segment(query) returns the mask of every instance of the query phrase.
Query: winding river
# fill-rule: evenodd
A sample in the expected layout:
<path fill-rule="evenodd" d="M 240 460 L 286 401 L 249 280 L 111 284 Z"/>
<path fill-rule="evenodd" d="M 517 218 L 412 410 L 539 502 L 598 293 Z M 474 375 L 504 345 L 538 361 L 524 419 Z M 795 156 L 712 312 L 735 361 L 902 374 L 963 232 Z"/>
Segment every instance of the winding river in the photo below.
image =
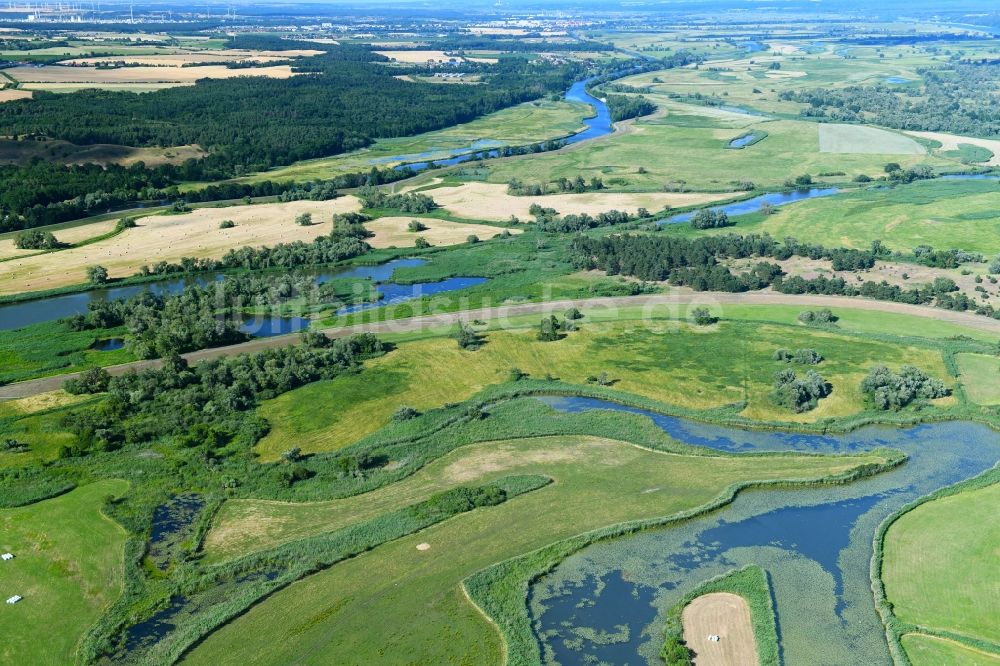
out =
<path fill-rule="evenodd" d="M 529 603 L 533 626 L 548 663 L 585 664 L 602 662 L 620 664 L 658 664 L 665 610 L 704 581 L 749 564 L 759 564 L 769 575 L 776 605 L 780 646 L 784 664 L 842 664 L 891 665 L 883 627 L 873 601 L 869 569 L 877 525 L 902 506 L 936 490 L 982 473 L 1000 460 L 1000 436 L 985 426 L 962 421 L 903 428 L 869 427 L 848 434 L 828 436 L 743 430 L 693 422 L 593 399 L 550 397 L 541 399 L 560 411 L 611 409 L 647 415 L 673 439 L 730 453 L 784 451 L 838 454 L 890 447 L 906 452 L 909 461 L 894 470 L 842 486 L 742 492 L 732 504 L 704 516 L 667 527 L 595 544 L 574 554 L 532 586 Z"/>

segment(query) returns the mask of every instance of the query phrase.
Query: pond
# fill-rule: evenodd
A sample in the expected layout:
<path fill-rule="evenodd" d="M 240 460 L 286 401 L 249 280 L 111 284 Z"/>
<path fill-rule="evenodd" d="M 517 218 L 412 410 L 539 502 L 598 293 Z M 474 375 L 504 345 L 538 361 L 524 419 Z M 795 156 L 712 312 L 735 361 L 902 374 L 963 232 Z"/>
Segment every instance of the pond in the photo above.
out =
<path fill-rule="evenodd" d="M 766 203 L 775 206 L 780 206 L 799 201 L 833 195 L 840 192 L 840 188 L 828 187 L 824 188 L 799 189 L 787 192 L 769 193 L 757 196 L 749 199 L 711 208 L 712 210 L 725 212 L 730 217 L 756 212 Z M 694 211 L 682 213 L 657 221 L 658 224 L 672 224 L 690 221 L 694 215 Z"/>
<path fill-rule="evenodd" d="M 731 140 L 728 144 L 728 148 L 735 149 L 743 148 L 753 143 L 758 139 L 759 135 L 755 133 L 751 133 Z"/>
<path fill-rule="evenodd" d="M 895 84 L 903 84 L 911 82 L 911 79 L 900 76 L 890 76 L 885 79 L 886 83 Z"/>
<path fill-rule="evenodd" d="M 90 348 L 97 351 L 115 351 L 124 348 L 125 342 L 123 338 L 109 338 L 97 340 Z"/>
<path fill-rule="evenodd" d="M 892 471 L 841 486 L 743 492 L 731 504 L 709 514 L 671 526 L 595 544 L 571 556 L 532 586 L 529 603 L 533 625 L 548 662 L 579 664 L 597 662 L 658 664 L 665 610 L 707 579 L 755 563 L 769 573 L 776 605 L 780 646 L 785 664 L 891 664 L 881 621 L 874 607 L 869 572 L 873 538 L 880 522 L 904 505 L 936 490 L 982 473 L 1000 460 L 1000 436 L 984 426 L 966 422 L 941 423 L 902 429 L 870 427 L 839 436 L 749 431 L 694 422 L 587 398 L 546 397 L 541 399 L 560 411 L 611 409 L 646 415 L 672 437 L 687 443 L 727 452 L 793 451 L 838 454 L 890 447 L 906 452 L 909 461 Z"/>
<path fill-rule="evenodd" d="M 89 302 L 131 297 L 145 290 L 161 294 L 180 293 L 185 287 L 196 284 L 202 286 L 225 279 L 225 274 L 210 274 L 195 277 L 177 278 L 143 284 L 96 290 L 61 296 L 55 296 L 0 306 L 0 331 L 86 313 Z M 438 281 L 401 285 L 389 281 L 396 269 L 423 265 L 427 260 L 418 258 L 406 258 L 370 266 L 355 266 L 341 269 L 316 271 L 312 274 L 317 285 L 336 279 L 370 280 L 376 283 L 376 290 L 384 296 L 379 302 L 365 303 L 342 309 L 339 315 L 384 305 L 465 288 L 486 282 L 486 277 L 456 277 Z M 309 320 L 303 318 L 247 315 L 241 325 L 241 330 L 257 337 L 267 337 L 302 331 L 308 327 Z"/>

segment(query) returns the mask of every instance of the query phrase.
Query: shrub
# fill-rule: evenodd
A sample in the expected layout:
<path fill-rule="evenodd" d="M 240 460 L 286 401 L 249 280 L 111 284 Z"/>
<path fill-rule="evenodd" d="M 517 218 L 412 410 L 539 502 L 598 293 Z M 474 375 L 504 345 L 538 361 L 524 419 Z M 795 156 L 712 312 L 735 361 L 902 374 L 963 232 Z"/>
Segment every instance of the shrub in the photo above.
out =
<path fill-rule="evenodd" d="M 418 237 L 415 241 L 415 247 L 419 249 L 425 249 L 431 247 L 431 243 L 422 237 Z"/>
<path fill-rule="evenodd" d="M 15 247 L 19 249 L 30 249 L 45 250 L 59 248 L 61 244 L 52 233 L 35 229 L 22 232 L 17 235 L 14 242 Z"/>
<path fill-rule="evenodd" d="M 471 234 L 466 239 L 467 243 L 471 244 L 475 244 L 480 242 L 480 238 L 477 235 Z"/>
<path fill-rule="evenodd" d="M 706 307 L 697 307 L 692 310 L 691 316 L 696 325 L 701 326 L 705 326 L 713 324 L 717 322 L 718 318 L 713 315 Z"/>
<path fill-rule="evenodd" d="M 830 394 L 831 387 L 819 374 L 811 370 L 807 371 L 802 378 L 798 377 L 793 369 L 786 369 L 776 372 L 774 378 L 774 387 L 769 398 L 776 404 L 799 413 L 814 409 L 820 399 Z"/>
<path fill-rule="evenodd" d="M 108 372 L 102 368 L 92 368 L 82 373 L 78 378 L 67 380 L 64 385 L 65 390 L 70 393 L 75 395 L 101 393 L 107 391 L 110 383 L 111 378 Z"/>
<path fill-rule="evenodd" d="M 798 317 L 799 322 L 809 324 L 825 324 L 837 322 L 838 317 L 830 310 L 826 308 L 816 311 L 809 310 L 801 312 Z"/>
<path fill-rule="evenodd" d="M 222 229 L 227 229 L 232 228 L 236 226 L 233 220 L 225 220 L 220 223 L 219 228 Z"/>
<path fill-rule="evenodd" d="M 696 212 L 691 219 L 691 226 L 696 229 L 706 229 L 727 227 L 735 224 L 724 211 L 708 209 L 701 209 Z"/>
<path fill-rule="evenodd" d="M 425 231 L 428 229 L 427 225 L 420 221 L 415 219 L 410 221 L 407 228 L 409 232 L 418 232 Z"/>
<path fill-rule="evenodd" d="M 929 377 L 926 373 L 912 366 L 906 365 L 901 368 L 898 374 L 891 371 L 885 366 L 879 365 L 872 368 L 861 384 L 861 390 L 872 407 L 881 410 L 899 410 L 917 399 L 932 399 L 944 397 L 950 394 L 950 391 L 941 380 Z"/>
<path fill-rule="evenodd" d="M 313 225 L 311 213 L 306 212 L 299 215 L 295 218 L 295 223 L 300 226 L 309 226 Z"/>
<path fill-rule="evenodd" d="M 419 412 L 414 408 L 406 405 L 402 405 L 393 413 L 392 418 L 393 421 L 404 421 L 412 419 L 419 416 Z"/>

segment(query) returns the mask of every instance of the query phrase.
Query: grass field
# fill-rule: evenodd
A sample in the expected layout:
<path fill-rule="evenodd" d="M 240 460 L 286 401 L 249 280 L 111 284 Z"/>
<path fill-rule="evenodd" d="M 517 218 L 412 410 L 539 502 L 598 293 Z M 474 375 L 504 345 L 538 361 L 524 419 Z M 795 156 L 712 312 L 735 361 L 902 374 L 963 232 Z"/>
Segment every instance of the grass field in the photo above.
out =
<path fill-rule="evenodd" d="M 68 244 L 78 244 L 110 233 L 115 230 L 117 220 L 106 220 L 90 224 L 67 228 L 57 232 L 57 241 Z M 16 235 L 10 235 L 0 236 L 0 261 L 16 257 L 20 257 L 40 253 L 38 249 L 20 249 L 15 246 Z"/>
<path fill-rule="evenodd" d="M 902 637 L 902 644 L 913 666 L 1000 666 L 1000 656 L 988 654 L 953 641 L 920 634 L 907 634 Z"/>
<path fill-rule="evenodd" d="M 0 617 L 0 662 L 9 663 L 60 665 L 73 662 L 74 648 L 85 631 L 121 591 L 122 553 L 126 532 L 99 512 L 102 502 L 107 495 L 120 495 L 128 487 L 124 481 L 100 481 L 77 489 L 65 495 L 23 508 L 0 510 L 0 551 L 13 553 L 15 558 L 0 565 L 0 594 L 4 599 L 17 593 L 25 598 L 19 604 L 4 607 Z"/>
<path fill-rule="evenodd" d="M 956 360 L 964 390 L 971 401 L 983 405 L 991 405 L 1000 404 L 1000 358 L 981 354 L 956 354 Z"/>
<path fill-rule="evenodd" d="M 671 124 L 671 115 L 661 119 L 635 121 L 628 130 L 557 152 L 507 160 L 490 164 L 490 181 L 507 183 L 513 177 L 528 182 L 546 182 L 562 177 L 602 178 L 608 188 L 625 191 L 661 191 L 665 184 L 683 185 L 686 189 L 707 191 L 732 188 L 737 181 L 748 180 L 760 187 L 777 187 L 796 175 L 843 172 L 849 177 L 859 174 L 880 175 L 886 162 L 895 161 L 906 167 L 921 164 L 955 166 L 953 162 L 925 155 L 853 154 L 820 152 L 818 124 L 799 120 L 762 121 L 742 128 L 747 131 L 760 129 L 768 133 L 768 138 L 742 150 L 727 150 L 728 142 L 735 136 L 732 128 L 722 127 L 711 117 L 701 126 L 696 126 L 691 116 L 682 116 L 683 124 Z"/>
<path fill-rule="evenodd" d="M 386 545 L 289 586 L 213 634 L 190 653 L 184 663 L 197 664 L 249 660 L 261 664 L 297 662 L 302 663 L 492 663 L 498 660 L 502 645 L 495 628 L 466 600 L 459 583 L 472 573 L 495 562 L 587 530 L 625 520 L 667 515 L 708 502 L 730 484 L 751 479 L 809 477 L 843 470 L 863 461 L 862 457 L 836 460 L 811 457 L 723 457 L 662 454 L 609 440 L 559 437 L 478 444 L 466 447 L 428 467 L 427 471 L 462 473 L 461 479 L 513 473 L 542 473 L 557 479 L 553 485 L 485 511 L 474 511 Z M 416 546 L 425 543 L 431 548 L 419 551 Z M 642 492 L 658 486 L 659 492 Z"/>
<path fill-rule="evenodd" d="M 434 246 L 444 246 L 465 243 L 470 235 L 475 235 L 481 240 L 486 240 L 503 231 L 505 228 L 479 224 L 470 224 L 417 216 L 390 216 L 376 219 L 365 224 L 366 228 L 376 235 L 365 240 L 375 248 L 400 247 L 414 247 L 417 238 L 423 238 Z M 418 232 L 408 231 L 408 225 L 414 220 L 418 220 L 428 228 Z M 513 234 L 522 233 L 522 230 L 514 228 L 507 230 Z"/>
<path fill-rule="evenodd" d="M 996 575 L 996 564 L 1000 555 L 1000 525 L 996 520 L 996 508 L 1000 503 L 1000 483 L 983 488 L 968 490 L 922 504 L 904 515 L 891 525 L 886 535 L 882 574 L 887 597 L 893 605 L 893 612 L 902 621 L 1000 644 L 1000 580 Z"/>
<path fill-rule="evenodd" d="M 533 203 L 554 209 L 561 214 L 587 214 L 594 215 L 615 209 L 635 214 L 640 207 L 651 211 L 658 211 L 666 207 L 679 207 L 705 204 L 733 197 L 732 193 L 674 193 L 660 192 L 638 193 L 595 192 L 579 194 L 554 194 L 539 196 L 515 196 L 508 194 L 506 185 L 473 182 L 454 186 L 444 186 L 425 191 L 450 214 L 470 219 L 507 220 L 513 215 L 522 220 L 531 220 L 529 209 Z"/>
<path fill-rule="evenodd" d="M 820 151 L 826 153 L 871 154 L 892 155 L 890 154 L 922 155 L 927 152 L 919 143 L 899 133 L 862 125 L 822 123 L 818 125 Z"/>
<path fill-rule="evenodd" d="M 939 151 L 956 151 L 961 152 L 961 146 L 967 144 L 984 149 L 993 155 L 982 163 L 989 166 L 1000 166 L 1000 140 L 985 139 L 961 136 L 937 132 L 925 132 L 911 131 L 906 134 L 909 134 L 924 139 L 937 142 L 941 144 Z"/>
<path fill-rule="evenodd" d="M 486 142 L 492 145 L 524 145 L 568 135 L 582 129 L 582 118 L 594 113 L 588 105 L 561 101 L 542 100 L 522 104 L 490 114 L 478 119 L 451 127 L 410 137 L 379 139 L 371 147 L 343 155 L 300 162 L 242 178 L 241 182 L 304 180 L 331 177 L 338 174 L 366 171 L 375 165 L 385 168 L 405 161 L 400 157 L 426 154 L 426 159 L 437 159 L 448 156 L 447 151 L 466 148 Z M 407 161 L 418 161 L 411 156 Z"/>
<path fill-rule="evenodd" d="M 1000 251 L 1000 188 L 992 181 L 930 180 L 895 187 L 889 190 L 862 190 L 804 201 L 782 207 L 773 216 L 758 216 L 738 222 L 737 227 L 720 230 L 725 233 L 769 233 L 776 238 L 791 236 L 823 245 L 868 248 L 873 240 L 880 240 L 893 249 L 908 252 L 918 245 L 927 244 L 939 249 L 956 248 L 981 252 L 990 257 Z M 673 232 L 690 233 L 688 226 L 684 225 Z M 757 145 L 765 145 L 771 137 Z M 721 233 L 710 230 L 702 233 Z"/>
<path fill-rule="evenodd" d="M 271 245 L 282 242 L 309 241 L 330 231 L 332 214 L 360 210 L 360 202 L 351 195 L 327 201 L 302 201 L 196 209 L 186 214 L 149 216 L 137 219 L 137 226 L 108 239 L 76 248 L 0 262 L 0 293 L 6 294 L 47 289 L 85 282 L 85 267 L 97 264 L 106 267 L 112 277 L 125 277 L 136 273 L 142 265 L 165 261 L 176 261 L 184 257 L 221 257 L 230 249 L 245 246 Z M 313 226 L 299 226 L 294 222 L 297 215 L 311 212 L 314 222 Z M 236 226 L 226 229 L 218 228 L 222 220 L 233 220 Z"/>
<path fill-rule="evenodd" d="M 32 92 L 28 90 L 24 90 L 8 88 L 0 89 L 0 103 L 23 99 L 30 99 L 32 96 Z"/>
<path fill-rule="evenodd" d="M 370 363 L 364 375 L 346 376 L 294 390 L 262 405 L 261 412 L 272 425 L 271 431 L 256 447 L 265 460 L 275 460 L 284 451 L 297 446 L 308 452 L 336 450 L 382 427 L 401 404 L 422 410 L 465 399 L 488 385 L 505 381 L 512 366 L 539 378 L 549 374 L 569 382 L 583 384 L 587 377 L 607 372 L 615 388 L 668 404 L 697 409 L 706 409 L 749 400 L 743 415 L 762 420 L 813 422 L 823 418 L 853 414 L 863 408 L 858 386 L 868 366 L 879 362 L 916 365 L 941 378 L 947 377 L 939 351 L 857 339 L 797 326 L 760 325 L 725 322 L 712 331 L 669 322 L 663 331 L 635 322 L 588 324 L 558 342 L 538 342 L 534 330 L 491 332 L 483 349 L 473 352 L 459 349 L 454 341 L 446 337 L 429 338 L 400 344 L 397 350 Z M 828 359 L 817 369 L 835 389 L 814 411 L 798 415 L 771 405 L 767 397 L 777 365 L 770 356 L 777 347 L 816 349 Z"/>

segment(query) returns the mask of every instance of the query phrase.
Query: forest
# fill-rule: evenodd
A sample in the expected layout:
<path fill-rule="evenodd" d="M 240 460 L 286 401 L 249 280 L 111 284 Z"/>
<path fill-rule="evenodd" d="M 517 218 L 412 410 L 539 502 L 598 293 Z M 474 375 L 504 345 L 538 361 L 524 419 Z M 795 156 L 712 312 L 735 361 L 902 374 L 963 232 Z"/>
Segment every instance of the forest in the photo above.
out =
<path fill-rule="evenodd" d="M 782 91 L 779 96 L 782 100 L 804 103 L 811 105 L 800 113 L 804 116 L 851 122 L 868 122 L 897 129 L 939 131 L 985 137 L 1000 136 L 1000 88 L 1000 64 L 977 64 L 955 63 L 945 68 L 921 70 L 925 91 L 913 89 L 902 92 L 891 86 L 883 85 Z"/>

